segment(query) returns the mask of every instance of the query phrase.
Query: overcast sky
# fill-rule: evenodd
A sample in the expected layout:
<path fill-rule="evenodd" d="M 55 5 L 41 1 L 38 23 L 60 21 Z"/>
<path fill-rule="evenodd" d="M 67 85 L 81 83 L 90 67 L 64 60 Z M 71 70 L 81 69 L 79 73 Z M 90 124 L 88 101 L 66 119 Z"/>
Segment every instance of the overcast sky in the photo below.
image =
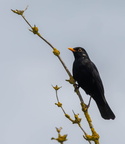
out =
<path fill-rule="evenodd" d="M 28 31 L 29 27 L 21 17 L 11 12 L 11 9 L 24 9 L 28 5 L 28 9 L 25 13 L 25 16 L 31 24 L 39 27 L 39 32 L 58 49 L 60 50 L 62 58 L 71 72 L 74 59 L 73 54 L 66 48 L 80 46 L 85 48 L 91 59 L 96 65 L 100 73 L 104 85 L 106 98 L 109 104 L 116 116 L 116 120 L 103 120 L 94 101 L 92 101 L 89 111 L 92 118 L 95 129 L 100 135 L 100 144 L 115 144 L 124 142 L 125 116 L 125 64 L 125 0 L 105 0 L 101 1 L 97 0 L 30 0 L 2 0 L 0 6 L 1 11 L 0 15 L 1 19 L 1 37 L 0 60 L 0 88 L 0 143 L 3 144 L 55 144 L 55 141 L 51 141 L 51 137 L 56 137 L 57 135 L 55 127 L 63 127 L 62 134 L 68 134 L 68 140 L 65 144 L 80 143 L 87 143 L 82 136 L 83 134 L 77 125 L 72 125 L 70 121 L 64 117 L 63 112 L 55 104 L 56 100 L 55 93 L 51 85 L 57 85 L 62 86 L 59 92 L 59 96 L 60 100 L 63 104 L 64 108 L 69 115 L 73 118 L 72 109 L 75 113 L 79 113 L 83 120 L 82 123 L 84 130 L 89 134 L 91 134 L 80 107 L 78 98 L 75 94 L 71 85 L 65 81 L 69 77 L 58 60 L 52 53 L 52 49 L 44 42 L 35 35 Z M 89 98 L 80 88 L 80 90 L 86 103 L 88 102 Z"/>

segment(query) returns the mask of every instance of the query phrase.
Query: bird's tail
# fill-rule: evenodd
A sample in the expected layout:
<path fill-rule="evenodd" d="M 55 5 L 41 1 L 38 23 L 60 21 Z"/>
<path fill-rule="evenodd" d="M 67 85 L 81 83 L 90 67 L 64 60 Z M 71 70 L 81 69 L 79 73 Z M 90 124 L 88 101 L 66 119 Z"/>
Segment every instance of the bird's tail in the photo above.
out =
<path fill-rule="evenodd" d="M 103 101 L 103 103 L 101 103 L 98 101 L 96 101 L 96 103 L 98 107 L 102 117 L 105 119 L 109 120 L 110 119 L 115 119 L 115 116 L 113 112 L 106 101 L 107 100 Z"/>

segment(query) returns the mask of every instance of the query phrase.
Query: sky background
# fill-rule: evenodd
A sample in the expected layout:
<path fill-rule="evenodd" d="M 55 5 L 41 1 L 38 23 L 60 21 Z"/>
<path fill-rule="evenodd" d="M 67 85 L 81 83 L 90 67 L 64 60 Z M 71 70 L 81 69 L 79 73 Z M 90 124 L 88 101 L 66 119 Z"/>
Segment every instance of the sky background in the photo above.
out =
<path fill-rule="evenodd" d="M 73 54 L 66 48 L 80 46 L 85 48 L 91 59 L 96 65 L 100 73 L 104 85 L 106 98 L 109 104 L 116 116 L 116 120 L 106 120 L 102 119 L 94 101 L 92 101 L 89 110 L 95 129 L 100 135 L 100 144 L 112 144 L 123 143 L 125 124 L 125 75 L 125 20 L 125 0 L 105 0 L 101 1 L 97 0 L 40 0 L 1 0 L 0 7 L 1 11 L 0 15 L 1 19 L 1 29 L 0 68 L 1 66 L 0 75 L 0 144 L 53 144 L 58 143 L 55 141 L 51 141 L 51 137 L 57 137 L 57 133 L 54 127 L 63 127 L 62 134 L 68 134 L 68 140 L 65 144 L 80 143 L 87 143 L 82 136 L 83 134 L 79 128 L 64 117 L 63 112 L 55 104 L 56 100 L 55 93 L 51 85 L 57 85 L 62 86 L 59 92 L 59 98 L 62 103 L 64 108 L 69 115 L 73 118 L 72 109 L 75 113 L 79 113 L 82 118 L 82 125 L 85 131 L 89 134 L 91 134 L 80 107 L 78 98 L 74 92 L 72 86 L 64 80 L 69 79 L 67 74 L 58 60 L 53 54 L 51 48 L 44 42 L 35 35 L 28 31 L 29 27 L 21 17 L 11 12 L 11 9 L 25 9 L 27 5 L 29 6 L 24 15 L 32 25 L 35 25 L 39 27 L 39 32 L 58 49 L 60 50 L 62 58 L 71 72 L 74 59 Z M 88 102 L 89 98 L 80 88 L 80 90 L 86 103 Z"/>

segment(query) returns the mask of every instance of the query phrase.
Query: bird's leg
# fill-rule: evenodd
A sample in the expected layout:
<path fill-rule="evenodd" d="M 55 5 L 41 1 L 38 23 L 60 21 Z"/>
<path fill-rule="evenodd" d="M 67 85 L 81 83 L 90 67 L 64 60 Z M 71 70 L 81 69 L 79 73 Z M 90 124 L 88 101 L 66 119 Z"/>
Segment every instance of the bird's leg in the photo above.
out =
<path fill-rule="evenodd" d="M 90 96 L 89 102 L 87 106 L 87 110 L 89 107 L 91 102 L 91 98 L 93 97 Z"/>

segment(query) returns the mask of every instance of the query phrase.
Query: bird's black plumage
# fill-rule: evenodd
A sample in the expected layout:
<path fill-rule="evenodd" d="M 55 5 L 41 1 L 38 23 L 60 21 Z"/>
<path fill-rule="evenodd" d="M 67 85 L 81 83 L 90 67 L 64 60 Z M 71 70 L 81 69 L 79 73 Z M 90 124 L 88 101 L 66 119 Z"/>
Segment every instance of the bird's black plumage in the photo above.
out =
<path fill-rule="evenodd" d="M 105 98 L 104 94 L 104 90 L 101 78 L 100 77 L 99 73 L 96 67 L 92 61 L 90 59 L 87 53 L 84 48 L 79 47 L 75 47 L 77 48 L 68 48 L 73 52 L 75 59 L 75 60 L 73 64 L 73 75 L 74 79 L 78 82 L 78 86 L 82 88 L 86 93 L 87 94 L 89 94 L 95 101 L 98 107 L 102 117 L 105 119 L 114 119 L 115 117 L 115 116 L 108 104 Z"/>

